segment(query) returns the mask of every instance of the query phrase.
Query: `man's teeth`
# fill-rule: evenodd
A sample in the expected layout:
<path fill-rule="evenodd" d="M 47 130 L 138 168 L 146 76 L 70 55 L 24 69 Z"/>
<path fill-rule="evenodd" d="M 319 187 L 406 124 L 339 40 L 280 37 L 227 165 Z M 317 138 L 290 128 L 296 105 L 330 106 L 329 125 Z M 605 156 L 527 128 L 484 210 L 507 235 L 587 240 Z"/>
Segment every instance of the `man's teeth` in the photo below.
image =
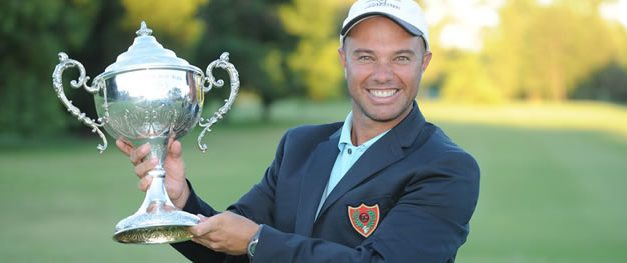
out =
<path fill-rule="evenodd" d="M 395 94 L 396 92 L 396 90 L 370 90 L 370 94 L 371 94 L 376 97 L 381 97 L 381 98 L 385 97 L 389 97 Z"/>

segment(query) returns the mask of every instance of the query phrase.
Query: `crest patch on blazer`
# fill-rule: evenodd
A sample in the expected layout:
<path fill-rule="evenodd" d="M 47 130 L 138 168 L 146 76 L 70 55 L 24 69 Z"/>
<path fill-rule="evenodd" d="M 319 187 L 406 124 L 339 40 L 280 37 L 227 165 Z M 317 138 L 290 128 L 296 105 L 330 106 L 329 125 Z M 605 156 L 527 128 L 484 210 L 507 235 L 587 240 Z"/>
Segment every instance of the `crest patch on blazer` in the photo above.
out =
<path fill-rule="evenodd" d="M 368 206 L 363 203 L 359 207 L 354 207 L 348 206 L 348 215 L 350 219 L 351 224 L 356 231 L 363 236 L 367 238 L 374 232 L 378 225 L 380 216 L 379 212 L 379 208 L 378 204 L 372 206 Z"/>

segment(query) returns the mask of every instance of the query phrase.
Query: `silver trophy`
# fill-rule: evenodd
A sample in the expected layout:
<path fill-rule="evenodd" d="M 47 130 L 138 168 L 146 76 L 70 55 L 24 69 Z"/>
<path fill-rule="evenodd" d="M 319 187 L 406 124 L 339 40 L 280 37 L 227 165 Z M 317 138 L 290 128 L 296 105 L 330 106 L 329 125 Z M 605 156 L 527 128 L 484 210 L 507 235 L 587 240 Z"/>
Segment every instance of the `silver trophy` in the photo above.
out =
<path fill-rule="evenodd" d="M 154 177 L 142 204 L 136 213 L 120 221 L 115 227 L 114 240 L 124 243 L 156 244 L 181 242 L 192 238 L 187 228 L 200 222 L 198 217 L 175 208 L 166 192 L 164 182 L 166 174 L 163 166 L 169 137 L 182 137 L 197 124 L 203 128 L 197 139 L 200 150 L 204 152 L 208 148 L 201 140 L 214 123 L 221 119 L 230 109 L 238 92 L 239 86 L 238 72 L 232 64 L 228 62 L 228 53 L 223 53 L 219 59 L 209 64 L 206 70 L 206 77 L 200 69 L 177 57 L 173 51 L 163 48 L 152 35 L 152 32 L 143 21 L 133 44 L 99 75 L 92 80 L 92 86 L 88 86 L 85 70 L 81 63 L 71 59 L 63 52 L 59 53 L 60 63 L 56 65 L 53 75 L 53 85 L 58 97 L 71 113 L 100 136 L 103 142 L 96 147 L 102 153 L 107 147 L 107 140 L 101 128 L 114 138 L 122 138 L 138 146 L 148 142 L 151 146 L 151 152 L 147 158 L 157 157 L 159 164 L 147 174 Z M 83 88 L 94 95 L 95 106 L 99 117 L 96 121 L 88 117 L 68 100 L 64 92 L 62 78 L 65 69 L 77 67 L 80 75 L 77 80 L 72 80 L 70 84 L 74 88 Z M 230 94 L 224 105 L 208 119 L 201 117 L 205 93 L 210 91 L 213 87 L 222 87 L 225 81 L 215 79 L 211 72 L 217 67 L 227 70 L 230 78 Z"/>

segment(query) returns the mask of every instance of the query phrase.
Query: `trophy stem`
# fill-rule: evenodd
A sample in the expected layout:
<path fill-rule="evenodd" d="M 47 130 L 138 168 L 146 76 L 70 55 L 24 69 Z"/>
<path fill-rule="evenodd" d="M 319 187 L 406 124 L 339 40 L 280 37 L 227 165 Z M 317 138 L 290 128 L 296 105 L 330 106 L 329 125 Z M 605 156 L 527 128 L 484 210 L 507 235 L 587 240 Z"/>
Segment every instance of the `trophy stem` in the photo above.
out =
<path fill-rule="evenodd" d="M 189 213 L 180 210 L 175 207 L 168 196 L 165 186 L 165 180 L 166 174 L 162 165 L 165 153 L 165 145 L 150 142 L 152 149 L 149 158 L 156 156 L 159 160 L 159 164 L 152 170 L 148 172 L 148 176 L 152 176 L 153 179 L 142 204 L 135 214 L 120 221 L 116 226 L 115 240 L 122 243 L 149 244 L 175 243 L 189 240 L 192 236 L 187 229 L 190 226 L 196 225 L 199 221 L 198 217 Z"/>
<path fill-rule="evenodd" d="M 165 186 L 165 172 L 162 170 L 154 170 L 150 171 L 148 176 L 154 176 L 150 186 L 147 191 L 144 201 L 141 206 L 136 213 L 158 213 L 164 211 L 172 211 L 177 209 L 173 204 L 167 194 Z"/>

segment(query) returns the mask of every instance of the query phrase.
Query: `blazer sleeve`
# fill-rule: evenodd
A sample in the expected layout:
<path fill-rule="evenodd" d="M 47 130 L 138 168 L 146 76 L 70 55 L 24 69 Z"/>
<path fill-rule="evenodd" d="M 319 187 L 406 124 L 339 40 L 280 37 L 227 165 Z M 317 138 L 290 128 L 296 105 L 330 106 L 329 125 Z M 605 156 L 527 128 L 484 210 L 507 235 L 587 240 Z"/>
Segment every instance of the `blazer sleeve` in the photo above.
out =
<path fill-rule="evenodd" d="M 193 262 L 224 262 L 226 258 L 225 254 L 216 252 L 191 241 L 184 241 L 186 242 L 175 243 L 170 245 L 180 253 Z M 183 210 L 192 214 L 202 214 L 207 216 L 211 216 L 219 213 L 198 197 L 188 180 L 188 185 L 190 189 L 190 195 Z"/>
<path fill-rule="evenodd" d="M 285 233 L 265 225 L 261 231 L 255 257 L 253 262 L 412 262 L 431 263 L 454 262 L 457 250 L 465 242 L 468 232 L 468 223 L 476 205 L 479 187 L 479 169 L 474 159 L 465 152 L 453 152 L 434 162 L 426 169 L 416 171 L 399 200 L 382 221 L 375 233 L 356 247 L 348 247 L 340 244 L 290 233 Z"/>
<path fill-rule="evenodd" d="M 280 166 L 283 154 L 283 148 L 286 135 L 284 136 L 279 144 L 275 158 L 273 162 L 267 170 L 261 182 L 257 184 L 234 205 L 227 208 L 228 210 L 241 215 L 261 224 L 273 224 L 272 214 L 274 203 L 274 191 L 276 184 L 276 172 Z M 249 262 L 247 255 L 237 256 L 232 256 L 217 252 L 191 241 L 171 244 L 177 251 L 193 262 Z M 192 188 L 191 183 L 188 182 L 191 192 L 183 210 L 193 214 L 202 214 L 206 216 L 212 216 L 219 213 L 199 197 Z"/>

